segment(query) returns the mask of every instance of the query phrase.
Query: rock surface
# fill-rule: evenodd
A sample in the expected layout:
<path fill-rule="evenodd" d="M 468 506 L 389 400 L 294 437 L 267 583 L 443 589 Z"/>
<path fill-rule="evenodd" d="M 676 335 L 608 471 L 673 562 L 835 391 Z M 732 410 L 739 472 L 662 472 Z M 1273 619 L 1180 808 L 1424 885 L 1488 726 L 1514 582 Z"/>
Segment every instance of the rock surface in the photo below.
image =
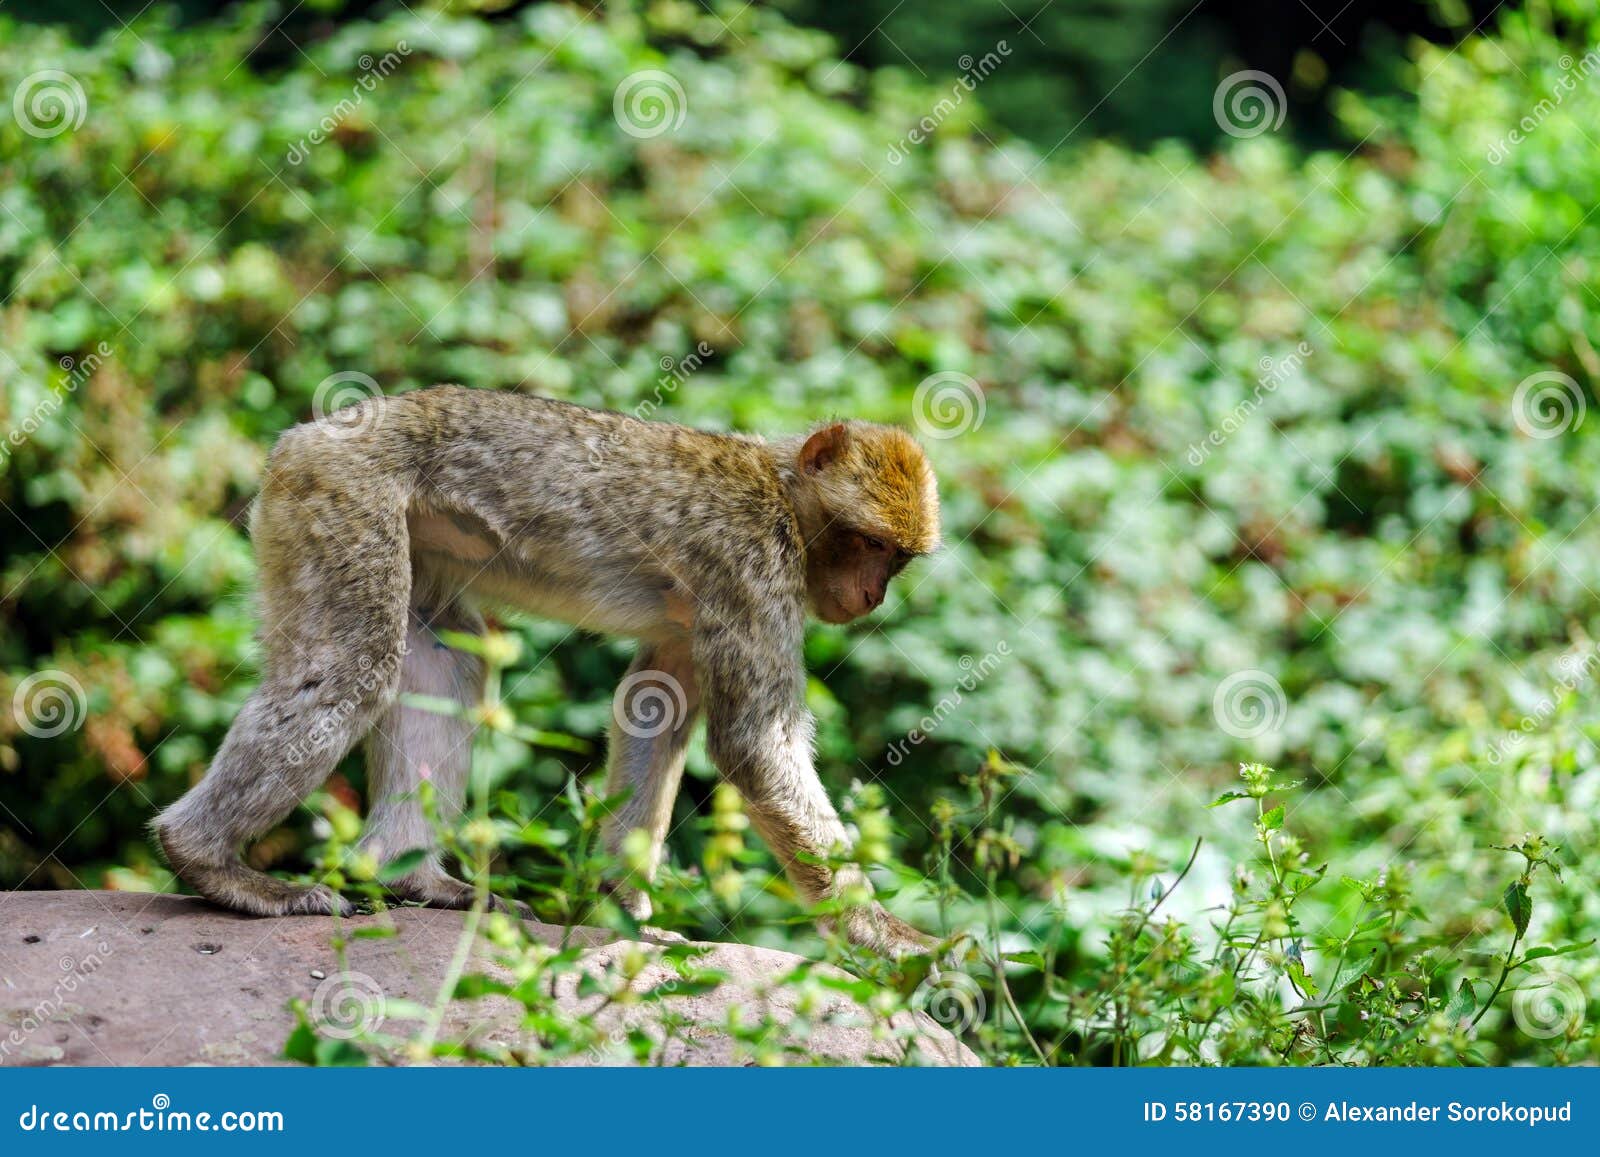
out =
<path fill-rule="evenodd" d="M 282 1049 L 295 1024 L 290 1000 L 302 999 L 329 1036 L 414 1037 L 421 1009 L 431 1005 L 461 938 L 462 913 L 410 908 L 344 921 L 346 931 L 394 922 L 396 936 L 350 939 L 343 971 L 332 946 L 335 922 L 323 916 L 260 920 L 233 915 L 192 897 L 86 892 L 13 892 L 0 898 L 0 1065 L 254 1065 L 286 1063 Z M 736 1005 L 745 1025 L 773 1016 L 778 1039 L 807 1058 L 845 1064 L 900 1063 L 909 1049 L 914 1064 L 973 1065 L 978 1059 L 925 1014 L 898 1014 L 891 1033 L 871 1030 L 869 1017 L 849 1000 L 831 992 L 804 1034 L 790 1029 L 795 997 L 791 988 L 767 989 L 802 961 L 792 954 L 736 944 L 710 944 L 693 964 L 729 977 L 712 991 L 688 990 L 659 1001 L 617 1005 L 591 993 L 580 996 L 575 974 L 555 990 L 559 1014 L 589 1017 L 611 1043 L 552 1063 L 579 1064 L 630 1063 L 621 1038 L 634 1026 L 660 1041 L 662 1012 L 686 1019 L 693 1027 L 673 1034 L 661 1050 L 668 1064 L 710 1065 L 747 1063 L 751 1054 L 719 1029 Z M 522 1006 L 496 996 L 450 1003 L 438 1039 L 467 1040 L 488 1047 L 531 1047 L 519 1034 Z M 634 946 L 653 959 L 632 983 L 641 993 L 675 978 L 671 964 L 653 960 L 674 938 L 619 941 L 602 929 L 580 928 L 568 942 L 583 944 L 582 968 L 601 975 Z M 529 932 L 547 944 L 559 943 L 563 929 L 528 921 Z M 470 971 L 497 973 L 481 942 Z"/>

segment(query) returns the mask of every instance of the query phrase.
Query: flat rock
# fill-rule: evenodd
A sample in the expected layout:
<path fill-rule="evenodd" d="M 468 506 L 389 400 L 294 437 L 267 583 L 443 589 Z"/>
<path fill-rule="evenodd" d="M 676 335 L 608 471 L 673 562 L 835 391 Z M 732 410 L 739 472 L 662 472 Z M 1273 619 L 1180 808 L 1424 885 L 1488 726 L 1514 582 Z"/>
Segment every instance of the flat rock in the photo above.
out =
<path fill-rule="evenodd" d="M 341 921 L 348 941 L 342 963 L 334 949 L 335 921 L 325 916 L 256 920 L 224 911 L 194 897 L 110 892 L 12 892 L 0 898 L 0 1065 L 284 1065 L 284 1044 L 297 1023 L 290 1002 L 302 1001 L 321 1038 L 351 1041 L 378 1062 L 405 1062 L 404 1042 L 416 1037 L 462 940 L 463 913 L 409 907 Z M 521 1063 L 633 1064 L 628 1037 L 644 1032 L 653 1042 L 649 1063 L 720 1065 L 751 1063 L 755 1051 L 725 1031 L 732 1014 L 743 1027 L 769 1022 L 761 1046 L 782 1048 L 795 1063 L 976 1065 L 975 1055 L 924 1013 L 899 1013 L 886 1025 L 836 990 L 811 986 L 812 1006 L 798 1024 L 796 987 L 775 983 L 805 961 L 791 953 L 729 943 L 696 944 L 691 967 L 726 976 L 714 989 L 688 983 L 675 993 L 678 969 L 661 955 L 687 943 L 668 934 L 627 942 L 600 928 L 563 928 L 527 921 L 529 934 L 548 945 L 579 945 L 579 970 L 567 972 L 550 990 L 549 1012 L 581 1025 L 582 1051 L 545 1049 L 523 1024 L 523 1005 L 500 995 L 449 1002 L 436 1039 L 468 1042 L 492 1056 L 510 1050 Z M 637 994 L 657 990 L 669 995 L 644 1001 L 613 998 L 622 982 L 618 964 L 635 948 L 648 963 L 626 986 Z M 493 948 L 479 938 L 466 971 L 509 979 Z M 391 924 L 396 934 L 377 938 L 349 937 L 354 930 Z M 815 975 L 846 975 L 817 965 Z M 580 970 L 595 981 L 580 985 Z"/>

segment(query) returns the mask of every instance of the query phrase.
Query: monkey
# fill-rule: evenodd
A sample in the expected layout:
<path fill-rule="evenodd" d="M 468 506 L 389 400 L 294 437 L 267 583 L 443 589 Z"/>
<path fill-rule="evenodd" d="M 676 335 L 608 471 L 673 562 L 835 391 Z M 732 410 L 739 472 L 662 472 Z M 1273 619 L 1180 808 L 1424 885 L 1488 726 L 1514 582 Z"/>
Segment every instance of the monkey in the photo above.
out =
<path fill-rule="evenodd" d="M 457 909 L 472 904 L 472 888 L 445 871 L 417 794 L 426 777 L 446 819 L 463 809 L 474 725 L 466 712 L 448 716 L 403 704 L 404 694 L 425 694 L 469 707 L 480 700 L 486 672 L 479 656 L 440 644 L 438 632 L 483 633 L 482 606 L 501 605 L 639 643 L 614 705 L 607 762 L 607 796 L 622 799 L 604 825 L 604 845 L 620 864 L 624 838 L 637 829 L 648 835 L 647 880 L 659 867 L 691 732 L 703 716 L 708 753 L 719 774 L 739 789 L 753 825 L 808 902 L 841 901 L 833 918 L 849 941 L 891 956 L 930 950 L 931 939 L 882 908 L 859 869 L 830 870 L 825 858 L 848 844 L 846 830 L 818 778 L 812 750 L 814 723 L 804 703 L 803 632 L 807 615 L 842 625 L 878 609 L 894 576 L 940 545 L 940 508 L 934 472 L 918 443 L 903 429 L 855 420 L 827 421 L 803 435 L 774 439 L 698 430 L 525 394 L 446 385 L 367 400 L 284 432 L 270 452 L 249 527 L 258 563 L 263 679 L 238 713 L 205 775 L 151 825 L 173 871 L 204 898 L 257 917 L 351 912 L 350 902 L 327 886 L 291 884 L 245 865 L 240 850 L 281 822 L 364 738 L 370 809 L 360 847 L 381 863 L 420 848 L 426 859 L 386 887 L 398 899 Z M 642 889 L 619 885 L 616 898 L 637 920 L 652 914 Z"/>

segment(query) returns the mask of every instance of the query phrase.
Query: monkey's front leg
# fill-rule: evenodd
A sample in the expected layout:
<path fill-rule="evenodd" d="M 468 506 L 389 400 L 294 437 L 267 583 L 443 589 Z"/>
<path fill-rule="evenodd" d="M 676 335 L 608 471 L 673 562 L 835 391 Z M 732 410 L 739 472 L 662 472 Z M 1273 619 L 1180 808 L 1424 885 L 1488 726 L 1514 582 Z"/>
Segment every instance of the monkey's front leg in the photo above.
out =
<path fill-rule="evenodd" d="M 823 860 L 849 842 L 846 831 L 817 777 L 812 756 L 813 719 L 800 702 L 801 672 L 779 671 L 775 678 L 770 660 L 764 663 L 756 655 L 739 655 L 739 644 L 726 640 L 700 650 L 709 707 L 707 742 L 713 760 L 744 797 L 750 819 L 802 894 L 812 903 L 860 895 L 865 898 L 836 917 L 850 941 L 891 957 L 931 952 L 935 941 L 885 910 L 871 895 L 871 884 L 861 869 L 851 866 L 834 873 Z"/>
<path fill-rule="evenodd" d="M 686 636 L 682 641 L 644 643 L 614 697 L 609 739 L 606 795 L 628 797 L 606 821 L 605 843 L 612 860 L 621 863 L 623 840 L 634 830 L 644 830 L 649 840 L 645 877 L 652 880 L 659 865 L 685 763 L 688 742 L 699 710 L 700 694 Z M 645 920 L 652 914 L 649 896 L 637 888 L 624 886 L 618 890 L 618 900 L 634 919 Z"/>

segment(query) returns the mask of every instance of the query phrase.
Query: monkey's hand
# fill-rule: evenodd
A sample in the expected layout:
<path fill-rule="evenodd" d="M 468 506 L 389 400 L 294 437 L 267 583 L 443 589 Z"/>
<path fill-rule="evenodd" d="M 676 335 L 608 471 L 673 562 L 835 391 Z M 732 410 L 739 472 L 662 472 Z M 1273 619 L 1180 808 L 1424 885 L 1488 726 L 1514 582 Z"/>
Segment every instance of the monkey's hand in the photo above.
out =
<path fill-rule="evenodd" d="M 913 955 L 931 955 L 938 949 L 938 941 L 890 913 L 875 901 L 862 906 L 850 908 L 838 917 L 843 934 L 851 943 L 892 959 Z"/>

